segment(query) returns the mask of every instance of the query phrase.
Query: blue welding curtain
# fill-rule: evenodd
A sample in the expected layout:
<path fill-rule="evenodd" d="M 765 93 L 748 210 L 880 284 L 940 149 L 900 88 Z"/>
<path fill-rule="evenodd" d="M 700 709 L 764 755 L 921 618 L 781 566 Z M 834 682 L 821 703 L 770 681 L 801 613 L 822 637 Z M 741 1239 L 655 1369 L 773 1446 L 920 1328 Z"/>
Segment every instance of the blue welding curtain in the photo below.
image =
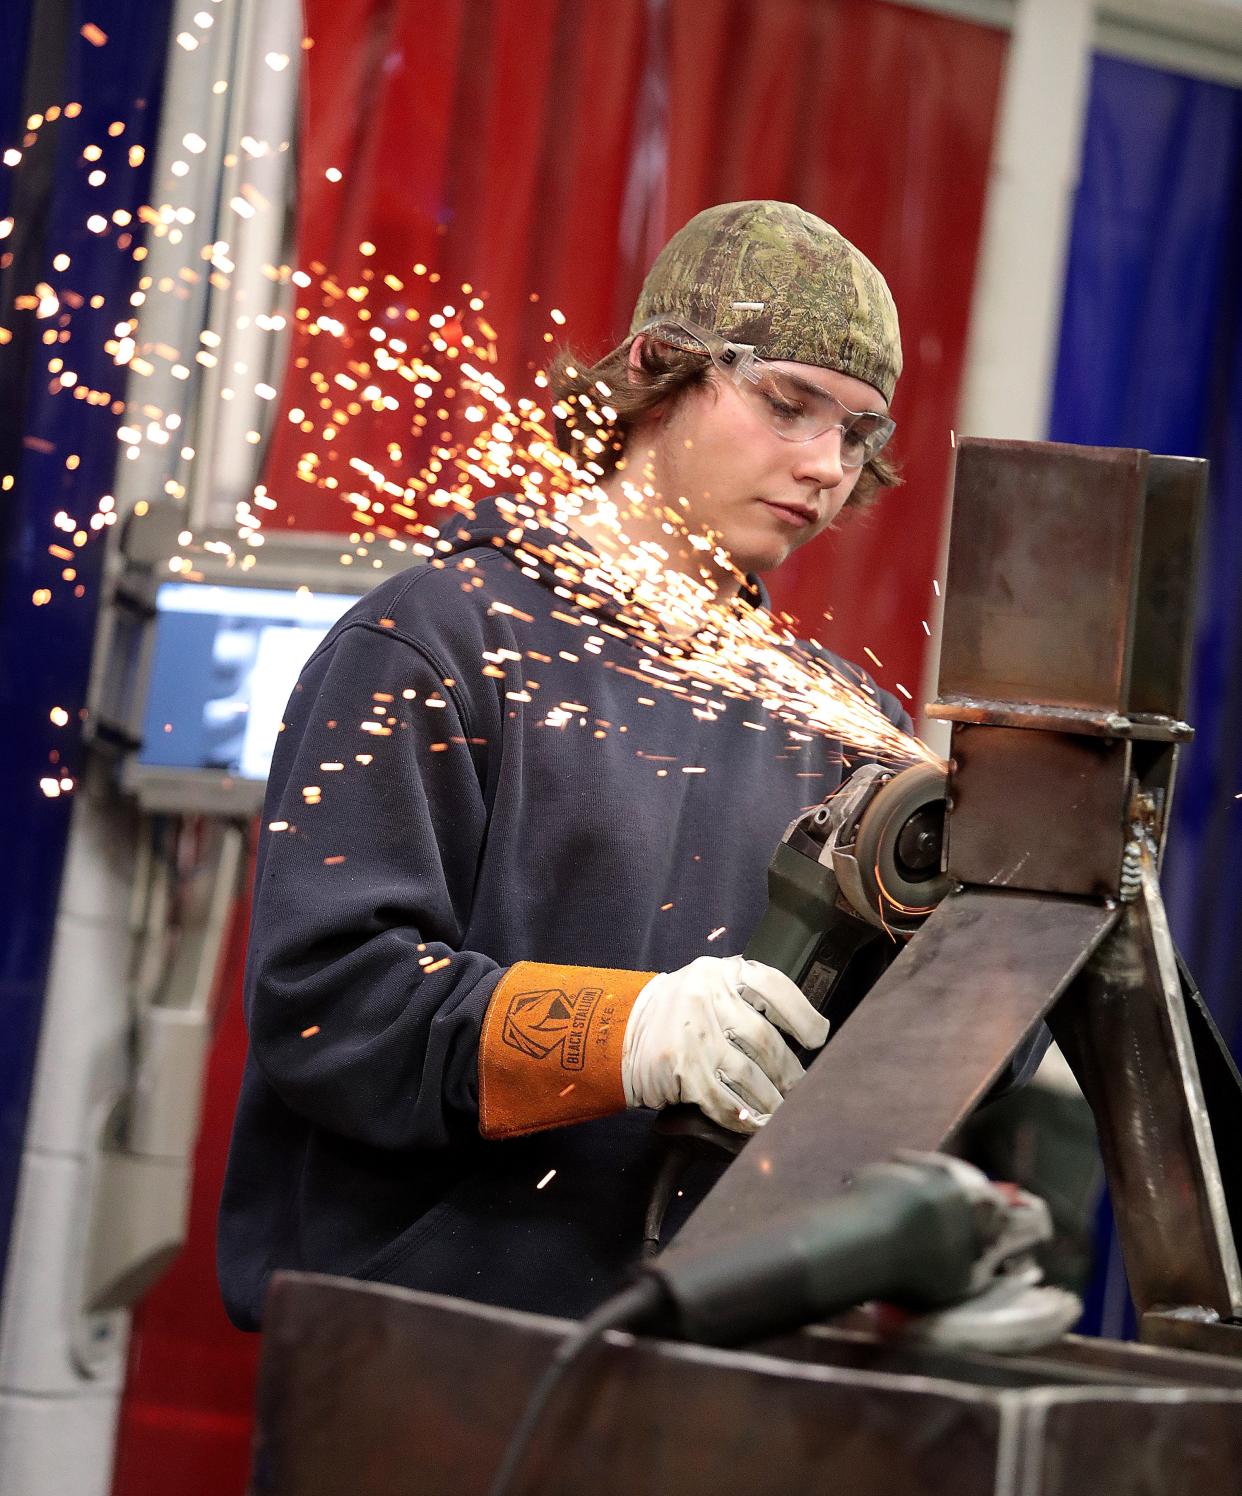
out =
<path fill-rule="evenodd" d="M 1242 90 L 1099 56 L 1093 68 L 1081 181 L 1075 205 L 1050 435 L 1053 440 L 1139 447 L 1163 453 L 1210 457 L 1212 468 L 1200 586 L 1190 714 L 1199 734 L 1182 761 L 1164 878 L 1174 934 L 1236 1056 L 1242 1051 L 1242 885 L 1234 874 L 1233 839 L 1242 825 L 1242 695 L 1242 590 L 1238 582 L 1242 543 Z M 1083 1327 L 1114 1336 L 1127 1332 L 1133 1324 L 1107 1210 L 1100 1229 L 1101 1267 Z"/>
<path fill-rule="evenodd" d="M 0 347 L 0 473 L 15 480 L 0 490 L 0 839 L 4 893 L 0 909 L 0 1277 L 11 1227 L 72 799 L 45 797 L 39 783 L 57 764 L 77 779 L 82 749 L 77 733 L 52 724 L 49 709 L 59 705 L 75 723 L 85 700 L 103 555 L 101 541 L 84 547 L 76 560 L 72 587 L 47 545 L 58 537 L 52 517 L 61 510 L 84 521 L 111 486 L 117 451 L 115 424 L 102 410 L 50 388 L 46 335 L 60 331 L 80 387 L 112 389 L 117 371 L 103 347 L 110 327 L 133 291 L 140 267 L 112 235 L 88 231 L 87 216 L 106 209 L 134 211 L 147 200 L 172 0 L 0 0 L 0 149 L 22 148 L 17 169 L 0 168 L 0 216 L 14 216 L 12 233 L 0 241 L 0 317 L 12 337 Z M 67 299 L 54 322 L 19 313 L 13 301 L 41 281 L 55 285 Z M 86 145 L 97 145 L 111 182 L 105 193 L 87 183 Z M 73 102 L 81 108 L 35 133 L 24 130 L 32 114 Z M 137 145 L 146 152 L 142 165 L 130 168 L 127 153 Z M 32 598 L 44 588 L 53 594 L 51 604 L 35 608 Z M 71 257 L 64 272 L 51 263 L 60 251 Z M 100 306 L 67 300 L 85 295 L 103 297 Z"/>

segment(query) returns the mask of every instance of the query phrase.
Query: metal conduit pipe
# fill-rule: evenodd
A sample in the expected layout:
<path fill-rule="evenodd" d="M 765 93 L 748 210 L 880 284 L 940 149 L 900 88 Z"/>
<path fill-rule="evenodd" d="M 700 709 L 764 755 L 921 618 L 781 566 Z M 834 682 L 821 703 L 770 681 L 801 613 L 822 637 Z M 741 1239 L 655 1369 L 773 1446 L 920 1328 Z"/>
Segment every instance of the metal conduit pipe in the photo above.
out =
<path fill-rule="evenodd" d="M 289 249 L 294 168 L 293 132 L 295 128 L 302 35 L 301 7 L 292 0 L 265 5 L 244 4 L 239 19 L 235 85 L 228 125 L 228 150 L 221 178 L 217 239 L 227 243 L 227 280 L 212 285 L 205 324 L 220 340 L 201 385 L 195 427 L 196 456 L 189 473 L 188 525 L 196 531 L 233 529 L 239 502 L 250 499 L 260 466 L 262 449 L 276 411 L 276 399 L 256 394 L 256 385 L 275 389 L 282 374 L 287 341 L 268 320 L 288 316 L 292 299 L 288 271 L 279 270 Z M 268 58 L 288 58 L 284 67 L 274 67 Z"/>
<path fill-rule="evenodd" d="M 146 232 L 144 269 L 148 284 L 134 331 L 135 352 L 150 368 L 149 374 L 130 368 L 126 389 L 127 407 L 131 412 L 149 404 L 164 415 L 141 428 L 144 438 L 119 459 L 114 490 L 119 512 L 125 515 L 139 499 L 153 501 L 182 476 L 185 463 L 180 454 L 192 425 L 192 412 L 206 372 L 196 358 L 207 313 L 210 266 L 201 253 L 216 237 L 222 159 L 228 149 L 229 88 L 215 88 L 232 77 L 242 0 L 219 0 L 213 11 L 214 25 L 205 32 L 192 28 L 200 43 L 191 51 L 177 41 L 178 35 L 189 34 L 200 0 L 178 0 L 173 16 L 167 60 L 166 87 L 151 193 L 152 208 L 165 219 L 165 233 Z M 189 166 L 185 173 L 172 171 L 175 162 Z M 171 282 L 171 292 L 158 289 Z"/>
<path fill-rule="evenodd" d="M 22 1176 L 19 1224 L 6 1278 L 0 1337 L 0 1490 L 31 1496 L 106 1496 L 125 1368 L 130 1305 L 172 1253 L 184 1225 L 209 995 L 242 859 L 243 831 L 225 822 L 204 836 L 195 871 L 201 896 L 174 917 L 166 867 L 140 876 L 156 845 L 189 833 L 183 819 L 145 816 L 99 774 L 89 774 L 76 797 L 48 985 Z M 189 476 L 212 467 L 220 449 L 194 435 L 215 425 L 201 418 L 220 402 L 217 372 L 195 358 L 205 328 L 224 338 L 240 316 L 271 309 L 282 290 L 262 268 L 276 262 L 287 216 L 282 174 L 290 152 L 252 160 L 240 147 L 241 132 L 284 140 L 293 117 L 301 20 L 291 0 L 266 8 L 256 0 L 177 0 L 170 30 L 163 112 L 154 142 L 155 174 L 150 196 L 166 231 L 146 233 L 145 288 L 131 335 L 144 368 L 129 368 L 126 391 L 136 456 L 119 455 L 112 488 L 122 514 L 142 500 L 181 503 Z M 221 214 L 247 181 L 273 206 L 236 260 L 226 292 L 211 283 L 201 249 L 221 239 Z M 230 458 L 229 481 L 244 491 L 253 482 L 260 448 L 241 442 Z M 291 57 L 284 81 L 262 59 L 278 47 Z M 140 959 L 165 949 L 164 934 L 180 936 L 172 962 Z M 282 356 L 275 339 L 260 332 L 270 361 Z M 108 565 L 122 565 L 117 525 Z M 203 455 L 192 461 L 180 453 L 193 442 Z M 245 349 L 228 356 L 259 362 Z M 205 9 L 213 24 L 194 20 Z"/>

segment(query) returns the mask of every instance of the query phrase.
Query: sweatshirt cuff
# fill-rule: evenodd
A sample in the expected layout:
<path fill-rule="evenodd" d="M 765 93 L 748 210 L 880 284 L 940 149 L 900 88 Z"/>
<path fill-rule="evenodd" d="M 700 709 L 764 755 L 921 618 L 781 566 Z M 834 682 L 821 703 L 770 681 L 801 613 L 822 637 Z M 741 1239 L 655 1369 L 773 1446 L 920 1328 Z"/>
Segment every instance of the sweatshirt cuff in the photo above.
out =
<path fill-rule="evenodd" d="M 521 961 L 507 970 L 494 990 L 484 1017 L 479 1054 L 479 1126 L 483 1138 L 500 1139 L 609 1115 L 626 1107 L 620 1064 L 626 1023 L 638 994 L 655 973 Z"/>

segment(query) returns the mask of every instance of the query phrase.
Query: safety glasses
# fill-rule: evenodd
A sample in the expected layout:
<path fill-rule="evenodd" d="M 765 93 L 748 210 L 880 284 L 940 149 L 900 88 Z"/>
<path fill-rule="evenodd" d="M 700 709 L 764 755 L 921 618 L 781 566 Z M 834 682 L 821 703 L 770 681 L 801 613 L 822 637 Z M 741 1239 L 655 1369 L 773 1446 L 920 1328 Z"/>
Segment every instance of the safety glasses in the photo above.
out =
<path fill-rule="evenodd" d="M 683 333 L 701 345 L 719 372 L 732 384 L 741 397 L 779 437 L 794 442 L 807 443 L 833 429 L 840 431 L 841 463 L 845 468 L 859 468 L 878 454 L 891 439 L 896 425 L 889 417 L 873 412 L 852 410 L 811 381 L 777 369 L 756 354 L 753 346 L 727 341 L 715 333 L 683 318 L 660 317 L 647 322 L 636 331 L 659 340 L 663 328 L 673 346 L 684 346 Z"/>

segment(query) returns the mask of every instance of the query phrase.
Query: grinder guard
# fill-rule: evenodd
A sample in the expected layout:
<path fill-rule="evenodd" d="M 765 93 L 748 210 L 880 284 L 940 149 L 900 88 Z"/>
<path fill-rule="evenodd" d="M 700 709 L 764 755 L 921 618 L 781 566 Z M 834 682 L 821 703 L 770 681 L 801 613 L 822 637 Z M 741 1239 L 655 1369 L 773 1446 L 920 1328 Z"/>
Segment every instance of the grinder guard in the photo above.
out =
<path fill-rule="evenodd" d="M 837 1029 L 903 943 L 944 896 L 949 884 L 941 868 L 946 789 L 945 771 L 930 763 L 917 763 L 899 772 L 872 763 L 859 768 L 828 800 L 794 820 L 774 853 L 768 872 L 769 904 L 746 946 L 745 956 L 785 972 Z"/>

